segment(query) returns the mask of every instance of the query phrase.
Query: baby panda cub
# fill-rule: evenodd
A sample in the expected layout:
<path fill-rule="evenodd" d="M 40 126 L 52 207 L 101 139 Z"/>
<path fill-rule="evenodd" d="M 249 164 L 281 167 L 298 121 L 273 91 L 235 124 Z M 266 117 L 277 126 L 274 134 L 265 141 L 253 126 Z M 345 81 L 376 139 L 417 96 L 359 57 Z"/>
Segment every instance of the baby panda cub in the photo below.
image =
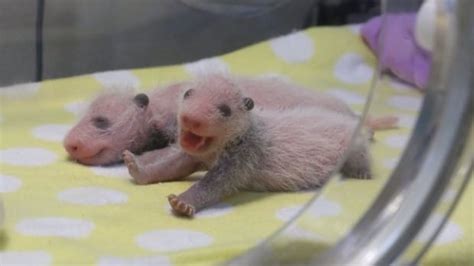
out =
<path fill-rule="evenodd" d="M 208 170 L 204 177 L 179 196 L 172 194 L 167 197 L 174 212 L 180 215 L 193 216 L 195 212 L 212 205 L 241 190 L 264 191 L 295 191 L 319 187 L 326 181 L 350 146 L 351 139 L 358 122 L 356 117 L 316 107 L 299 107 L 283 110 L 253 110 L 254 104 L 253 99 L 243 95 L 238 83 L 231 81 L 219 82 L 219 86 L 212 86 L 216 82 L 209 82 L 209 77 L 202 77 L 189 85 L 180 99 L 178 113 L 178 141 L 181 148 L 188 154 L 200 162 L 201 169 Z M 341 171 L 360 174 L 364 177 L 370 177 L 370 165 L 367 139 L 365 137 L 350 153 Z"/>
<path fill-rule="evenodd" d="M 152 165 L 157 162 L 165 167 L 158 166 L 154 171 L 148 171 L 156 174 L 134 174 L 135 170 L 130 171 L 138 184 L 145 184 L 163 181 L 181 176 L 168 169 L 169 162 L 184 162 L 189 165 L 188 159 L 177 152 L 171 146 L 175 141 L 177 130 L 177 102 L 188 82 L 187 80 L 162 87 L 158 87 L 145 94 L 134 95 L 131 91 L 124 91 L 108 92 L 100 95 L 92 102 L 84 116 L 80 120 L 68 133 L 64 140 L 64 147 L 72 160 L 87 165 L 105 165 L 117 163 L 122 161 L 122 153 L 127 150 L 123 158 L 126 164 Z M 342 101 L 335 97 L 328 94 L 311 91 L 300 86 L 276 77 L 244 77 L 223 73 L 210 73 L 214 78 L 209 81 L 219 84 L 220 80 L 233 79 L 245 94 L 250 96 L 255 100 L 257 108 L 285 109 L 297 106 L 314 106 L 355 116 L 349 107 Z M 160 175 L 163 171 L 170 172 L 167 176 Z M 174 168 L 180 169 L 181 163 Z M 167 158 L 162 161 L 157 158 Z"/>

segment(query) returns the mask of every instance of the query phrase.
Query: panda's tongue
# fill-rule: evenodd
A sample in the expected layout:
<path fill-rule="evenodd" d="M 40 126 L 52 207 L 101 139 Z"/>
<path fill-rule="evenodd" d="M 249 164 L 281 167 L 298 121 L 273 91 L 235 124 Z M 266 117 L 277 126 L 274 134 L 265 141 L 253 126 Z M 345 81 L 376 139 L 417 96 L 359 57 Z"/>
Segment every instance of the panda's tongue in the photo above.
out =
<path fill-rule="evenodd" d="M 200 149 L 204 146 L 205 146 L 207 138 L 205 137 L 200 136 L 190 131 L 183 131 L 181 135 L 180 142 L 181 146 L 186 149 L 194 151 L 198 151 Z"/>

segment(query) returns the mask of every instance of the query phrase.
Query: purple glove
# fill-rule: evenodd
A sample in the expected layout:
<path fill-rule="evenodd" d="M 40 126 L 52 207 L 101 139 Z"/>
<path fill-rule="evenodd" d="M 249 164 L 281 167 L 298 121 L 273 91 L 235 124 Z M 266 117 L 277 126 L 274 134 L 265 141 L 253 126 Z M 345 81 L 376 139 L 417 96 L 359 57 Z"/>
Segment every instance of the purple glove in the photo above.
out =
<path fill-rule="evenodd" d="M 363 25 L 361 31 L 362 37 L 378 58 L 383 69 L 391 71 L 396 76 L 402 80 L 415 86 L 423 90 L 426 88 L 431 67 L 431 55 L 416 44 L 414 33 L 416 14 L 398 14 L 396 15 L 386 15 L 385 27 L 384 40 L 380 40 L 381 36 L 382 16 L 376 17 L 370 20 Z"/>

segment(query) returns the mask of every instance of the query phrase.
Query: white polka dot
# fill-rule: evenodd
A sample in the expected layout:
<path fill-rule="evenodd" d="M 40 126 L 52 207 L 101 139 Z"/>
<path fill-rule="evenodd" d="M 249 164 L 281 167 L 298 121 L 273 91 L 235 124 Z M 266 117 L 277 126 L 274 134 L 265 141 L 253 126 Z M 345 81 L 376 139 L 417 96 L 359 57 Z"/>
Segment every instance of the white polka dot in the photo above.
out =
<path fill-rule="evenodd" d="M 0 150 L 0 162 L 13 165 L 22 166 L 40 166 L 47 165 L 52 163 L 57 160 L 57 155 L 54 153 L 45 149 L 39 148 L 12 148 L 8 149 Z"/>
<path fill-rule="evenodd" d="M 465 175 L 468 173 L 469 169 L 468 165 L 465 165 L 461 166 L 458 170 L 458 175 L 464 176 Z"/>
<path fill-rule="evenodd" d="M 84 101 L 76 101 L 69 103 L 64 106 L 65 110 L 72 113 L 76 116 L 78 116 L 85 112 L 86 111 L 88 107 L 88 103 Z"/>
<path fill-rule="evenodd" d="M 33 129 L 32 134 L 37 138 L 48 141 L 61 142 L 71 127 L 70 125 L 58 124 L 48 124 L 50 125 L 45 125 L 39 126 Z"/>
<path fill-rule="evenodd" d="M 18 265 L 19 266 L 44 266 L 51 265 L 52 259 L 50 255 L 46 252 L 42 251 L 0 251 L 0 259 L 1 265 L 10 266 Z"/>
<path fill-rule="evenodd" d="M 317 234 L 307 230 L 301 228 L 295 225 L 292 225 L 286 229 L 285 230 L 282 236 L 287 237 L 292 239 L 307 240 L 319 241 L 323 239 L 320 235 Z"/>
<path fill-rule="evenodd" d="M 292 206 L 279 209 L 276 214 L 276 216 L 279 220 L 286 221 L 284 222 L 288 221 L 298 214 L 298 213 L 302 208 L 302 206 L 300 205 L 296 205 Z"/>
<path fill-rule="evenodd" d="M 340 58 L 336 64 L 334 69 L 334 73 L 335 77 L 344 82 L 351 84 L 358 84 L 365 83 L 370 81 L 373 75 L 374 71 L 372 67 L 365 62 L 363 58 L 359 55 L 354 53 L 346 53 Z"/>
<path fill-rule="evenodd" d="M 233 210 L 232 208 L 233 206 L 227 203 L 219 203 L 208 208 L 201 210 L 195 214 L 194 218 L 212 218 L 222 216 L 232 212 Z M 168 203 L 167 205 L 166 203 L 165 208 L 167 212 L 172 213 L 171 208 Z"/>
<path fill-rule="evenodd" d="M 200 211 L 196 213 L 195 217 L 200 218 L 209 218 L 222 216 L 227 214 L 233 211 L 232 206 L 232 205 L 225 203 L 220 203 L 218 204 Z"/>
<path fill-rule="evenodd" d="M 442 197 L 441 201 L 445 203 L 450 203 L 455 199 L 457 194 L 455 190 L 451 189 L 447 189 L 444 193 Z"/>
<path fill-rule="evenodd" d="M 448 220 L 440 232 L 437 236 L 434 242 L 434 245 L 439 245 L 448 244 L 456 241 L 463 237 L 464 233 L 461 227 L 454 223 Z M 416 239 L 417 241 L 426 243 L 430 238 L 441 222 L 443 218 L 440 214 L 433 214 L 429 219 L 419 234 Z"/>
<path fill-rule="evenodd" d="M 407 128 L 413 128 L 416 122 L 416 117 L 412 116 L 402 115 L 397 115 L 399 119 L 399 123 L 398 121 L 399 126 Z"/>
<path fill-rule="evenodd" d="M 17 190 L 21 187 L 22 183 L 21 180 L 17 178 L 12 176 L 0 175 L 0 193 L 11 192 L 13 192 Z"/>
<path fill-rule="evenodd" d="M 43 218 L 37 218 L 25 219 L 19 222 L 16 226 L 16 230 L 20 233 L 24 235 L 35 236 L 54 237 L 77 238 L 83 238 L 88 236 L 94 228 L 94 224 L 90 222 L 85 220 L 65 218 L 59 217 L 45 217 Z"/>
<path fill-rule="evenodd" d="M 27 83 L 23 84 L 19 84 L 6 87 L 2 87 L 0 90 L 0 97 L 17 98 L 25 98 L 33 96 L 38 92 L 40 87 L 40 83 Z"/>
<path fill-rule="evenodd" d="M 348 25 L 349 30 L 353 33 L 357 35 L 360 35 L 360 31 L 361 31 L 362 24 L 350 24 L 352 25 Z"/>
<path fill-rule="evenodd" d="M 308 214 L 314 217 L 327 217 L 336 216 L 341 213 L 342 209 L 338 203 L 328 200 L 322 197 L 320 197 L 303 213 Z M 287 221 L 293 218 L 300 211 L 303 206 L 301 205 L 294 205 L 287 207 L 283 208 L 277 211 L 276 216 L 279 219 L 283 221 Z"/>
<path fill-rule="evenodd" d="M 130 179 L 130 174 L 129 176 L 128 168 L 124 165 L 115 165 L 113 166 L 96 166 L 90 167 L 94 174 L 101 176 L 109 177 L 113 178 L 122 179 Z"/>
<path fill-rule="evenodd" d="M 392 78 L 390 78 L 389 83 L 390 87 L 392 87 L 395 91 L 402 92 L 406 92 L 411 91 L 415 88 L 413 87 L 407 83 L 404 82 L 398 79 Z"/>
<path fill-rule="evenodd" d="M 186 230 L 158 230 L 146 232 L 140 235 L 135 238 L 135 242 L 142 248 L 153 251 L 159 251 L 164 252 L 173 251 L 177 251 L 195 248 L 203 247 L 211 245 L 214 241 L 213 238 L 203 233 L 194 231 Z"/>
<path fill-rule="evenodd" d="M 134 88 L 138 88 L 140 84 L 139 80 L 131 71 L 125 70 L 118 70 L 116 71 L 109 71 L 97 73 L 93 74 L 96 80 L 97 80 L 105 87 L 114 87 L 116 86 L 121 87 L 123 86 L 128 87 L 130 86 Z"/>
<path fill-rule="evenodd" d="M 387 169 L 391 170 L 395 168 L 398 163 L 399 159 L 400 158 L 391 158 L 387 159 L 384 159 L 382 163 L 383 166 Z"/>
<path fill-rule="evenodd" d="M 342 210 L 341 206 L 337 203 L 333 201 L 328 200 L 323 197 L 319 197 L 309 208 L 307 211 L 308 213 L 309 214 L 315 217 L 329 217 L 336 216 L 340 214 Z"/>
<path fill-rule="evenodd" d="M 384 142 L 389 146 L 393 148 L 404 148 L 406 145 L 409 139 L 410 138 L 406 135 L 392 135 L 394 136 L 390 136 L 384 139 Z"/>
<path fill-rule="evenodd" d="M 227 64 L 221 59 L 217 57 L 213 57 L 215 58 L 208 58 L 185 64 L 184 67 L 185 69 L 190 75 L 197 76 L 208 73 L 225 73 L 229 72 L 229 68 Z"/>
<path fill-rule="evenodd" d="M 162 256 L 156 255 L 158 256 L 141 257 L 129 258 L 125 258 L 109 256 L 105 256 L 100 258 L 97 264 L 99 266 L 164 266 L 171 265 L 170 261 L 167 256 Z"/>
<path fill-rule="evenodd" d="M 393 96 L 387 101 L 388 105 L 397 108 L 405 110 L 416 111 L 418 111 L 420 107 L 422 102 L 421 98 L 410 96 Z"/>
<path fill-rule="evenodd" d="M 285 61 L 289 63 L 298 63 L 308 61 L 314 54 L 314 42 L 306 33 L 302 32 L 297 32 L 288 35 L 272 39 L 270 42 L 270 45 L 274 53 L 279 57 Z"/>
<path fill-rule="evenodd" d="M 355 92 L 350 91 L 341 89 L 331 89 L 331 90 L 327 92 L 329 94 L 343 101 L 347 104 L 351 105 L 352 104 L 360 105 L 365 103 L 365 97 Z"/>
<path fill-rule="evenodd" d="M 112 204 L 121 204 L 127 202 L 128 196 L 122 192 L 110 189 L 98 187 L 94 187 L 83 187 L 68 189 L 59 193 L 58 194 L 58 199 L 65 202 L 82 205 L 89 205 L 96 206 Z"/>

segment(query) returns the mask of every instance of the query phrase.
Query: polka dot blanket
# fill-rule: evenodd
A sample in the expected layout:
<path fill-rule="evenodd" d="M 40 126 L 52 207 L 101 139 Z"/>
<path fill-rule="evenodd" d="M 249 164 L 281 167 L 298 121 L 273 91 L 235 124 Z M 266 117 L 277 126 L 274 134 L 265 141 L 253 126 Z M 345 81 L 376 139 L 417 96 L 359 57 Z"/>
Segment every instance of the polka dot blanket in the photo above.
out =
<path fill-rule="evenodd" d="M 104 167 L 88 167 L 69 161 L 61 143 L 66 132 L 74 124 L 86 103 L 104 87 L 116 84 L 128 84 L 145 91 L 155 86 L 189 78 L 208 68 L 223 69 L 242 75 L 277 75 L 311 88 L 329 93 L 345 101 L 358 112 L 362 111 L 374 71 L 375 59 L 360 38 L 357 26 L 316 28 L 294 33 L 254 45 L 226 55 L 177 66 L 114 71 L 0 88 L 0 192 L 3 202 L 3 218 L 0 237 L 0 265 L 180 265 L 184 264 L 209 265 L 225 262 L 262 241 L 294 215 L 313 196 L 315 192 L 287 193 L 241 193 L 211 208 L 201 212 L 193 219 L 178 218 L 170 213 L 166 197 L 169 193 L 181 193 L 193 183 L 192 179 L 145 186 L 134 185 L 124 166 Z M 311 224 L 321 229 L 315 232 L 328 245 L 334 244 L 369 206 L 395 166 L 402 150 L 408 139 L 422 100 L 422 94 L 394 80 L 383 79 L 378 89 L 370 112 L 379 115 L 389 114 L 400 116 L 400 128 L 376 133 L 371 149 L 374 160 L 374 180 L 343 179 L 326 191 L 315 208 L 310 209 Z M 422 262 L 425 265 L 473 265 L 472 183 L 466 191 L 458 207 Z M 422 243 L 428 240 L 428 231 L 417 236 L 416 241 Z M 455 196 L 449 190 L 444 196 L 445 201 Z M 442 217 L 436 213 L 432 225 Z"/>

